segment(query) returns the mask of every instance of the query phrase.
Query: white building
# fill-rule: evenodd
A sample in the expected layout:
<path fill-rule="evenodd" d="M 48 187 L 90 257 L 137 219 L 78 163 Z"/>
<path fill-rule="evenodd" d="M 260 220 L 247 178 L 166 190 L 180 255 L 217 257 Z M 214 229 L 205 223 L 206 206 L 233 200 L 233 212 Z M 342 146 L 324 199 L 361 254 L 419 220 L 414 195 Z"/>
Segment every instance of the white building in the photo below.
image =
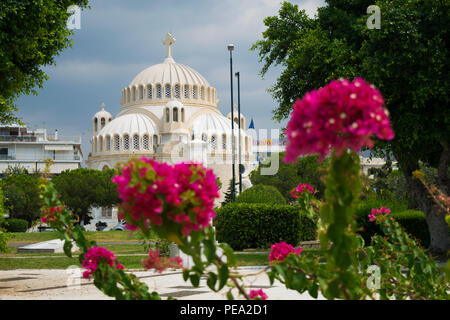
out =
<path fill-rule="evenodd" d="M 38 170 L 42 172 L 45 168 L 45 159 L 51 159 L 54 163 L 50 168 L 51 174 L 58 174 L 67 169 L 76 169 L 81 167 L 82 156 L 81 149 L 81 137 L 64 137 L 58 136 L 57 130 L 53 135 L 49 135 L 46 129 L 38 129 L 29 132 L 25 126 L 15 125 L 2 125 L 0 128 L 0 173 L 9 167 L 22 167 L 31 172 Z"/>
<path fill-rule="evenodd" d="M 102 170 L 115 167 L 117 163 L 126 161 L 132 157 L 149 157 L 161 162 L 174 163 L 185 161 L 197 161 L 212 169 L 222 182 L 221 197 L 222 199 L 232 176 L 232 140 L 231 117 L 227 118 L 219 110 L 216 90 L 200 73 L 185 65 L 176 63 L 172 56 L 171 49 L 176 40 L 168 33 L 163 43 L 167 48 L 167 56 L 162 63 L 151 66 L 139 73 L 121 93 L 121 109 L 115 118 L 101 106 L 102 110 L 95 114 L 92 121 L 93 128 L 92 151 L 86 162 L 89 168 Z M 246 134 L 243 126 L 241 130 L 241 145 L 242 163 L 247 167 L 243 177 L 246 187 L 250 183 L 248 176 L 253 158 L 251 137 Z M 234 133 L 236 168 L 237 174 L 237 160 L 238 130 L 236 125 Z M 242 114 L 241 121 L 245 126 L 245 119 Z"/>

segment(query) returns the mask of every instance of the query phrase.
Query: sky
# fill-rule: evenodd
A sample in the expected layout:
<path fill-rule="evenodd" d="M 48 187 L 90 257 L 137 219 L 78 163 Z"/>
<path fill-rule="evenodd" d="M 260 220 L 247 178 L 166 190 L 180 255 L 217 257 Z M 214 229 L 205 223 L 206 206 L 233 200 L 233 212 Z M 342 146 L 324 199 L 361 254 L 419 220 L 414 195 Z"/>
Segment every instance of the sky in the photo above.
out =
<path fill-rule="evenodd" d="M 266 28 L 263 21 L 266 16 L 276 16 L 281 5 L 281 0 L 130 0 L 90 0 L 91 8 L 81 11 L 81 28 L 75 30 L 72 48 L 65 49 L 56 59 L 56 65 L 42 68 L 50 78 L 36 96 L 32 95 L 20 97 L 17 102 L 19 109 L 18 116 L 31 129 L 46 128 L 52 135 L 57 128 L 60 136 L 81 136 L 83 153 L 85 161 L 91 149 L 90 140 L 92 133 L 92 117 L 100 109 L 100 104 L 105 103 L 105 109 L 115 117 L 120 110 L 121 92 L 139 72 L 152 65 L 162 63 L 167 51 L 161 42 L 169 31 L 177 41 L 172 47 L 172 55 L 176 62 L 189 66 L 203 75 L 216 90 L 221 112 L 225 115 L 230 112 L 230 68 L 228 43 L 234 44 L 233 59 L 233 73 L 239 71 L 241 83 L 241 111 L 247 119 L 247 126 L 253 117 L 256 129 L 269 129 L 282 128 L 287 122 L 278 123 L 272 120 L 272 110 L 276 107 L 276 103 L 267 91 L 275 82 L 281 71 L 281 67 L 273 67 L 262 79 L 259 73 L 263 65 L 259 60 L 257 52 L 248 50 L 256 41 L 262 39 L 262 33 Z M 319 8 L 325 4 L 323 0 L 292 0 L 312 18 Z M 234 77 L 234 102 L 237 103 L 237 83 Z"/>

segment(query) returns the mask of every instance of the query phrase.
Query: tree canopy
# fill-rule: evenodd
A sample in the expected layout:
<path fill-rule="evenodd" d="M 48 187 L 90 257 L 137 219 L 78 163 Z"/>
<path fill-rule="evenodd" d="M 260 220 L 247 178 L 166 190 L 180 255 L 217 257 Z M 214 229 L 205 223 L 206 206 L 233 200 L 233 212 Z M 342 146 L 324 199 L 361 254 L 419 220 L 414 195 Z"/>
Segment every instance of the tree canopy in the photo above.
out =
<path fill-rule="evenodd" d="M 77 5 L 81 8 L 87 8 L 88 0 L 42 0 L 38 1 L 16 0 L 1 0 L 0 5 L 0 122 L 7 123 L 17 120 L 13 113 L 17 108 L 14 102 L 20 95 L 33 93 L 37 95 L 36 87 L 42 88 L 44 81 L 49 79 L 41 67 L 55 64 L 54 57 L 61 53 L 63 49 L 72 46 L 72 41 L 68 38 L 74 31 L 67 29 L 67 21 L 71 14 L 66 11 L 70 5 Z"/>

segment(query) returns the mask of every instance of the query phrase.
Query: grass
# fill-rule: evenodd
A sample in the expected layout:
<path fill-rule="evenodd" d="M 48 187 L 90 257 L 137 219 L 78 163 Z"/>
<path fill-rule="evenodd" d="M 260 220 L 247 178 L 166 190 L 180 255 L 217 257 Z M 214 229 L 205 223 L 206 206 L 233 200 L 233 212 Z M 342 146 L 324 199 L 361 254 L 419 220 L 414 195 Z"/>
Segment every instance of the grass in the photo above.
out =
<path fill-rule="evenodd" d="M 136 241 L 141 240 L 141 235 L 139 232 L 135 232 L 130 235 L 130 233 L 126 231 L 86 231 L 85 233 L 89 240 L 93 240 L 99 242 L 119 242 Z M 10 233 L 14 237 L 8 241 L 8 244 L 29 243 L 33 243 L 51 240 L 58 238 L 58 232 L 38 232 L 30 233 L 22 232 L 20 233 Z M 155 240 L 159 238 L 155 235 L 151 238 Z"/>

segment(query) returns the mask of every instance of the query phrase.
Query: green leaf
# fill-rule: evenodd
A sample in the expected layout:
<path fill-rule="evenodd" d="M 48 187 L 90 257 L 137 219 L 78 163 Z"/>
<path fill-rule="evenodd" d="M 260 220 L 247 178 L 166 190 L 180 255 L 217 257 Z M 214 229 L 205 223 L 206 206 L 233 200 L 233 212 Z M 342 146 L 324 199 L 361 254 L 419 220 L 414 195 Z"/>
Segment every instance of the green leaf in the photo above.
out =
<path fill-rule="evenodd" d="M 66 239 L 64 243 L 63 250 L 64 248 L 64 252 L 70 259 L 72 256 L 72 241 Z"/>
<path fill-rule="evenodd" d="M 209 272 L 209 276 L 207 280 L 207 284 L 210 289 L 214 291 L 216 291 L 215 287 L 217 280 L 217 275 L 215 273 L 211 272 Z"/>
<path fill-rule="evenodd" d="M 209 239 L 207 239 L 203 241 L 204 247 L 204 253 L 206 257 L 208 262 L 210 263 L 215 259 L 216 253 L 216 247 L 213 241 Z"/>
<path fill-rule="evenodd" d="M 222 289 L 226 284 L 228 280 L 229 276 L 229 271 L 228 266 L 226 263 L 219 268 L 219 286 L 218 290 Z"/>

